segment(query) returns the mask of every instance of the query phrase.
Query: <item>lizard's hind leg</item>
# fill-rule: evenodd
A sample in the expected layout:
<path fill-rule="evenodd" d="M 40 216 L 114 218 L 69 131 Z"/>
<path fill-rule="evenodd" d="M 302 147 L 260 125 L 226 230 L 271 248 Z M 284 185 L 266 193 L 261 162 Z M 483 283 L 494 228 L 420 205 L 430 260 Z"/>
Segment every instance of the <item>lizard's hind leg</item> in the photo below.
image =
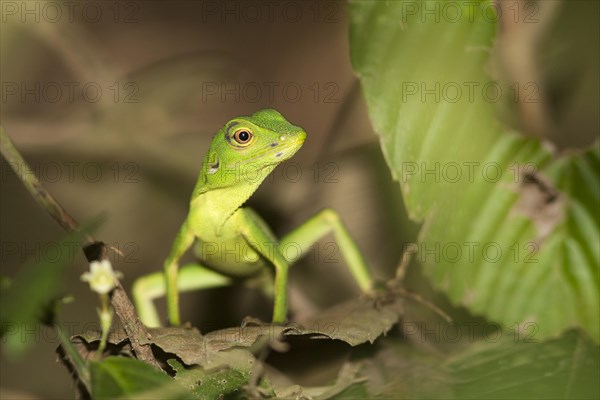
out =
<path fill-rule="evenodd" d="M 153 300 L 166 296 L 166 281 L 164 272 L 161 271 L 141 277 L 135 281 L 132 289 L 135 305 L 140 319 L 147 327 L 160 327 L 161 325 L 157 310 Z M 219 273 L 198 264 L 188 264 L 180 268 L 177 279 L 177 286 L 178 292 L 187 292 L 196 290 L 227 286 L 231 284 L 232 279 Z"/>

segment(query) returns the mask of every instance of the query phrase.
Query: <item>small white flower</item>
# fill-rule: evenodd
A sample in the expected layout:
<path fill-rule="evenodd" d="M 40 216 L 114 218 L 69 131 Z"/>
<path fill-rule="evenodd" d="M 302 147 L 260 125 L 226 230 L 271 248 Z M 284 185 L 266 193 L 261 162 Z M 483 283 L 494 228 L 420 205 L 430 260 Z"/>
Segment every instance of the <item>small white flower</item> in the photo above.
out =
<path fill-rule="evenodd" d="M 103 260 L 101 261 L 94 261 L 90 263 L 90 272 L 86 272 L 81 276 L 81 280 L 89 283 L 92 290 L 100 294 L 107 294 L 118 285 L 118 279 L 123 275 L 119 272 L 115 272 L 109 260 Z"/>

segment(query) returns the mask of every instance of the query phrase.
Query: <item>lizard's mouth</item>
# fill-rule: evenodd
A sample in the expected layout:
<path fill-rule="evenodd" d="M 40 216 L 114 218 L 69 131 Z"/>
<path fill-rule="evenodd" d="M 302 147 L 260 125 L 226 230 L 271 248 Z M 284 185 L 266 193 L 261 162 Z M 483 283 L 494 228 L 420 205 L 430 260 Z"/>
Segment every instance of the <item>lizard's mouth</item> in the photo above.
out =
<path fill-rule="evenodd" d="M 273 156 L 277 163 L 288 159 L 292 157 L 302 146 L 305 140 L 306 136 L 305 132 L 302 132 L 289 137 L 282 135 L 279 141 L 271 143 L 269 147 L 274 151 Z"/>
<path fill-rule="evenodd" d="M 274 164 L 278 164 L 292 157 L 302 146 L 305 140 L 306 135 L 303 131 L 302 134 L 296 134 L 287 137 L 284 135 L 280 136 L 278 140 L 270 143 L 258 152 L 250 159 L 246 160 L 246 162 L 255 162 L 259 160 L 265 164 L 265 166 Z"/>

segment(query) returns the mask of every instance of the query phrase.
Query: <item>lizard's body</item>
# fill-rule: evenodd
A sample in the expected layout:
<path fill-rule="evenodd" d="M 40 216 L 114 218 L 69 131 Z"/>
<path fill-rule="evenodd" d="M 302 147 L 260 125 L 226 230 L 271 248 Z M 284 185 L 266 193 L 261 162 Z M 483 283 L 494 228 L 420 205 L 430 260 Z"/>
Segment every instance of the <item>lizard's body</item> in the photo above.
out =
<path fill-rule="evenodd" d="M 152 300 L 166 293 L 170 323 L 174 325 L 179 325 L 178 291 L 184 291 L 226 285 L 231 283 L 231 277 L 242 278 L 264 275 L 275 276 L 274 283 L 263 288 L 266 293 L 273 293 L 274 300 L 273 322 L 284 322 L 287 310 L 287 271 L 291 263 L 281 251 L 288 244 L 293 244 L 304 252 L 316 241 L 330 232 L 334 233 L 343 256 L 360 287 L 366 291 L 371 287 L 372 280 L 360 252 L 336 213 L 329 209 L 324 210 L 278 241 L 265 222 L 251 209 L 242 206 L 275 167 L 295 154 L 303 144 L 306 134 L 302 128 L 292 125 L 275 110 L 262 110 L 249 117 L 238 117 L 228 122 L 214 137 L 206 157 L 190 202 L 190 210 L 175 239 L 164 265 L 164 274 L 159 273 L 140 278 L 134 286 L 134 298 L 142 321 L 148 326 L 158 326 L 160 322 Z M 179 272 L 178 260 L 193 245 L 196 240 L 195 253 L 201 264 L 184 265 Z"/>

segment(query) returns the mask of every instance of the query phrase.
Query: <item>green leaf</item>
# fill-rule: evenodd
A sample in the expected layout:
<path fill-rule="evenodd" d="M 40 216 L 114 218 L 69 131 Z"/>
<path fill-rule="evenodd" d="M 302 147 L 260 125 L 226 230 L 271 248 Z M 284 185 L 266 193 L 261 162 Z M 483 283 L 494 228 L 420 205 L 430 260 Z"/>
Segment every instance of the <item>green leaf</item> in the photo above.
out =
<path fill-rule="evenodd" d="M 92 398 L 97 399 L 131 398 L 148 399 L 190 399 L 195 398 L 171 378 L 161 371 L 156 370 L 151 366 L 135 359 L 123 357 L 108 357 L 100 362 L 92 362 L 91 366 L 92 388 Z"/>
<path fill-rule="evenodd" d="M 452 355 L 444 354 L 435 342 L 406 342 L 397 338 L 383 339 L 375 354 L 358 354 L 353 357 L 352 365 L 360 367 L 359 373 L 367 379 L 350 387 L 333 398 L 409 399 L 591 399 L 600 397 L 600 388 L 597 378 L 600 368 L 600 348 L 580 332 L 570 331 L 557 339 L 534 343 L 523 341 L 516 337 L 506 336 L 495 341 L 483 340 L 455 349 Z"/>
<path fill-rule="evenodd" d="M 87 230 L 83 232 L 70 235 L 58 244 L 60 251 L 57 259 L 52 262 L 32 263 L 23 266 L 9 283 L 2 285 L 0 295 L 0 317 L 1 335 L 6 344 L 6 349 L 13 355 L 18 356 L 32 344 L 25 339 L 32 336 L 26 333 L 37 329 L 40 322 L 49 324 L 53 322 L 55 309 L 60 298 L 64 293 L 64 275 L 66 270 L 73 262 L 73 257 L 80 251 L 77 245 Z"/>
<path fill-rule="evenodd" d="M 382 150 L 395 180 L 399 181 L 409 216 L 423 223 L 417 243 L 405 247 L 423 265 L 426 275 L 456 303 L 508 326 L 535 323 L 539 330 L 538 337 L 554 337 L 570 327 L 581 327 L 596 340 L 600 340 L 600 231 L 599 146 L 583 154 L 555 160 L 538 141 L 509 132 L 497 119 L 493 91 L 500 88 L 486 73 L 496 31 L 494 9 L 489 1 L 451 3 L 459 18 L 436 18 L 423 10 L 440 8 L 440 2 L 412 1 L 376 2 L 355 0 L 350 7 L 350 39 L 352 64 L 361 81 L 373 126 L 380 136 Z"/>
<path fill-rule="evenodd" d="M 498 344 L 486 343 L 478 343 L 463 353 L 449 359 L 444 365 L 454 376 L 453 388 L 457 398 L 466 399 L 521 399 L 526 398 L 597 399 L 600 395 L 600 388 L 598 382 L 598 375 L 600 371 L 600 348 L 575 331 L 569 331 L 559 339 L 536 343 L 530 343 L 506 341 Z"/>
<path fill-rule="evenodd" d="M 246 384 L 250 375 L 249 371 L 245 371 L 228 368 L 224 368 L 213 370 L 206 370 L 200 367 L 186 368 L 175 359 L 171 359 L 167 362 L 176 372 L 175 378 L 178 383 L 187 388 L 195 395 L 195 398 L 208 400 L 222 398 L 228 395 L 242 394 L 242 386 Z"/>

